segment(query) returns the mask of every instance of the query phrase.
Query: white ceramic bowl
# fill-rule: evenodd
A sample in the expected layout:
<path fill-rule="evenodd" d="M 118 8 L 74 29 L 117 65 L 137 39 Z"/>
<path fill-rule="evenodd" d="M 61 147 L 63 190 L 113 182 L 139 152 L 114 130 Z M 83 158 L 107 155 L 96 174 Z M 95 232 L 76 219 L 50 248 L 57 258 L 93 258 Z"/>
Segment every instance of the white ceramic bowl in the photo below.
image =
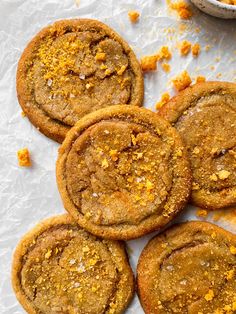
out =
<path fill-rule="evenodd" d="M 221 2 L 217 0 L 191 0 L 200 10 L 204 12 L 213 16 L 225 19 L 235 19 L 236 17 L 236 5 L 229 5 Z"/>

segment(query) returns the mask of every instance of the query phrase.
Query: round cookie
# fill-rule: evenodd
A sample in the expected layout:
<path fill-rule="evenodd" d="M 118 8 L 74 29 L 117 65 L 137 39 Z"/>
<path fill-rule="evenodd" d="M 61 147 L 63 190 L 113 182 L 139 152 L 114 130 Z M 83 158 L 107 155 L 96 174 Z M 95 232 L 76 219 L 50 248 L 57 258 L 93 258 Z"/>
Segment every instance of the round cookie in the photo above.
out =
<path fill-rule="evenodd" d="M 146 314 L 163 314 L 182 313 L 195 314 L 199 313 L 210 314 L 236 313 L 236 235 L 233 234 L 212 224 L 204 222 L 188 222 L 180 225 L 173 226 L 163 233 L 153 238 L 146 246 L 140 256 L 137 269 L 137 280 L 139 296 L 141 303 Z"/>
<path fill-rule="evenodd" d="M 81 119 L 68 133 L 65 140 L 59 150 L 56 173 L 58 186 L 65 208 L 83 228 L 98 236 L 115 239 L 127 239 L 136 238 L 166 225 L 184 206 L 188 200 L 191 187 L 191 174 L 186 152 L 180 137 L 175 129 L 167 122 L 156 114 L 146 109 L 132 106 L 113 106 L 95 112 Z"/>
<path fill-rule="evenodd" d="M 208 209 L 216 209 L 236 205 L 236 84 L 224 82 L 206 82 L 193 85 L 181 92 L 160 109 L 159 114 L 173 124 L 181 135 L 187 147 L 190 159 L 193 176 L 193 184 L 191 198 L 192 203 L 200 207 Z"/>
<path fill-rule="evenodd" d="M 123 313 L 133 296 L 134 290 L 134 285 L 133 274 L 129 264 L 123 243 L 96 238 L 79 227 L 69 215 L 62 215 L 47 219 L 39 224 L 33 229 L 25 235 L 19 243 L 14 254 L 12 269 L 12 284 L 18 300 L 28 313 L 33 314 L 57 314 L 61 313 L 72 314 L 114 314 Z"/>
<path fill-rule="evenodd" d="M 32 123 L 44 134 L 54 140 L 62 142 L 67 132 L 81 117 L 95 110 L 116 104 L 142 105 L 143 97 L 143 78 L 139 63 L 130 47 L 119 35 L 106 25 L 96 20 L 85 19 L 60 20 L 42 29 L 31 41 L 25 49 L 19 61 L 17 72 L 17 93 L 19 102 L 23 110 Z"/>

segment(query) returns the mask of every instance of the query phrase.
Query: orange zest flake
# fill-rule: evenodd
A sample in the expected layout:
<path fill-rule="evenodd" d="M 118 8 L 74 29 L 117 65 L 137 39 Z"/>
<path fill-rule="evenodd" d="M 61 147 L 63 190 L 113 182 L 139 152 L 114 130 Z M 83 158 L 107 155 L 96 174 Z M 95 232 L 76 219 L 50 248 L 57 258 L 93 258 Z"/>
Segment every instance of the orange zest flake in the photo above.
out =
<path fill-rule="evenodd" d="M 196 77 L 196 83 L 199 83 L 207 81 L 205 80 L 207 79 L 203 76 L 200 75 Z"/>
<path fill-rule="evenodd" d="M 191 49 L 191 43 L 189 41 L 185 40 L 183 41 L 179 44 L 180 55 L 181 54 L 183 56 L 187 55 L 190 51 Z"/>
<path fill-rule="evenodd" d="M 157 110 L 159 109 L 164 105 L 170 100 L 170 96 L 168 92 L 166 92 L 162 94 L 161 99 L 159 102 L 157 102 L 155 106 Z"/>
<path fill-rule="evenodd" d="M 196 43 L 192 46 L 192 53 L 193 57 L 196 57 L 200 54 L 201 48 L 200 44 Z"/>
<path fill-rule="evenodd" d="M 141 67 L 143 71 L 153 71 L 157 69 L 157 56 L 153 55 L 149 56 L 145 56 L 142 58 L 141 59 Z"/>
<path fill-rule="evenodd" d="M 173 77 L 172 82 L 174 86 L 177 91 L 180 91 L 184 89 L 189 86 L 192 82 L 192 81 L 187 71 L 185 70 L 174 78 Z"/>
<path fill-rule="evenodd" d="M 169 73 L 171 68 L 170 65 L 168 63 L 162 63 L 161 65 L 163 70 L 168 73 L 168 71 Z"/>
<path fill-rule="evenodd" d="M 30 167 L 31 165 L 30 154 L 27 148 L 25 148 L 18 150 L 17 154 L 19 167 L 20 166 L 23 167 Z"/>
<path fill-rule="evenodd" d="M 129 18 L 132 23 L 136 23 L 138 21 L 140 14 L 136 11 L 129 11 L 128 14 Z"/>
<path fill-rule="evenodd" d="M 177 12 L 177 13 L 181 19 L 189 19 L 193 14 L 190 8 L 189 4 L 182 0 L 177 0 L 179 1 L 172 2 L 169 0 L 167 2 L 170 9 L 171 9 Z"/>
<path fill-rule="evenodd" d="M 196 214 L 196 216 L 205 218 L 206 216 L 207 218 L 208 212 L 208 211 L 203 209 L 197 209 Z"/>

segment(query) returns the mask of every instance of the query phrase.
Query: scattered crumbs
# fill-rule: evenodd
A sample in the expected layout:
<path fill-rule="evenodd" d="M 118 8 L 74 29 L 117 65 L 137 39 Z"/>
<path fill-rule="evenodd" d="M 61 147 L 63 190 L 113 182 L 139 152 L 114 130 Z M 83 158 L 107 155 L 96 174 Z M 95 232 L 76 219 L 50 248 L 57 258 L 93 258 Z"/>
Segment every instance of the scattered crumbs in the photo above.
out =
<path fill-rule="evenodd" d="M 196 77 L 196 83 L 199 83 L 207 81 L 206 80 L 205 76 L 202 76 L 200 75 Z"/>
<path fill-rule="evenodd" d="M 179 31 L 181 35 L 184 31 L 186 31 L 187 27 L 187 25 L 183 23 L 180 23 L 179 26 Z"/>
<path fill-rule="evenodd" d="M 217 72 L 216 78 L 221 78 L 222 77 L 222 73 L 220 71 L 218 74 Z"/>
<path fill-rule="evenodd" d="M 28 150 L 28 148 L 25 148 L 18 150 L 17 154 L 19 167 L 20 166 L 23 167 L 30 167 L 31 165 L 30 154 Z"/>
<path fill-rule="evenodd" d="M 107 160 L 105 157 L 102 161 L 102 165 L 101 163 L 102 168 L 105 168 L 103 169 L 108 168 L 109 165 Z"/>
<path fill-rule="evenodd" d="M 98 61 L 105 61 L 106 59 L 106 53 L 102 52 L 98 52 L 95 56 L 95 59 Z"/>
<path fill-rule="evenodd" d="M 210 68 L 213 72 L 215 70 L 215 66 L 210 66 Z"/>
<path fill-rule="evenodd" d="M 159 102 L 157 102 L 155 106 L 157 110 L 159 109 L 164 105 L 170 100 L 170 96 L 168 92 L 166 92 L 162 94 L 161 99 Z"/>
<path fill-rule="evenodd" d="M 50 258 L 52 254 L 52 250 L 48 250 L 45 255 L 45 258 L 48 259 Z"/>
<path fill-rule="evenodd" d="M 26 115 L 24 111 L 23 112 L 22 110 L 21 115 L 23 118 L 27 116 Z"/>
<path fill-rule="evenodd" d="M 162 63 L 161 65 L 163 70 L 167 73 L 170 72 L 171 67 L 170 66 L 168 63 Z"/>
<path fill-rule="evenodd" d="M 117 74 L 120 75 L 122 75 L 126 69 L 128 67 L 124 65 L 123 64 L 119 70 L 117 70 Z"/>
<path fill-rule="evenodd" d="M 186 70 L 184 71 L 175 77 L 171 80 L 174 86 L 177 91 L 180 91 L 184 89 L 189 86 L 192 82 L 192 81 L 187 71 Z"/>
<path fill-rule="evenodd" d="M 213 290 L 210 289 L 208 293 L 206 294 L 204 298 L 207 300 L 205 301 L 210 301 L 214 298 L 214 294 Z"/>
<path fill-rule="evenodd" d="M 153 71 L 157 69 L 157 56 L 153 55 L 151 56 L 145 56 L 142 58 L 141 59 L 141 67 L 143 71 Z"/>
<path fill-rule="evenodd" d="M 222 170 L 218 172 L 218 175 L 219 179 L 223 180 L 227 179 L 230 175 L 231 173 L 229 171 L 225 170 Z"/>
<path fill-rule="evenodd" d="M 236 255 L 236 247 L 234 246 L 230 246 L 230 250 L 231 254 Z"/>
<path fill-rule="evenodd" d="M 221 58 L 222 57 L 216 57 L 215 60 L 216 62 L 220 62 Z"/>
<path fill-rule="evenodd" d="M 233 269 L 230 270 L 225 273 L 225 276 L 228 281 L 229 280 L 233 279 L 235 272 L 235 270 Z"/>
<path fill-rule="evenodd" d="M 140 14 L 136 11 L 129 11 L 128 14 L 129 18 L 132 23 L 136 23 L 138 21 Z"/>
<path fill-rule="evenodd" d="M 206 45 L 205 47 L 205 51 L 207 52 L 213 47 L 210 45 Z"/>
<path fill-rule="evenodd" d="M 194 31 L 196 32 L 194 33 L 199 33 L 200 32 L 200 28 L 198 27 L 196 27 Z"/>
<path fill-rule="evenodd" d="M 199 43 L 195 43 L 192 47 L 192 53 L 193 57 L 196 57 L 200 54 L 201 48 Z"/>
<path fill-rule="evenodd" d="M 189 41 L 186 40 L 182 41 L 179 45 L 179 50 L 181 55 L 184 56 L 188 54 L 190 52 L 191 48 L 191 43 Z"/>
<path fill-rule="evenodd" d="M 214 172 L 211 176 L 210 174 L 210 177 L 209 177 L 211 181 L 215 181 L 214 182 L 218 181 L 218 178 L 216 174 Z"/>
<path fill-rule="evenodd" d="M 171 2 L 171 0 L 167 0 L 167 5 L 168 3 L 169 8 L 177 12 L 177 13 L 181 19 L 188 19 L 193 15 L 191 10 L 189 4 L 182 0 L 174 1 L 176 2 Z"/>
<path fill-rule="evenodd" d="M 160 60 L 167 59 L 167 60 L 171 59 L 172 55 L 168 47 L 169 46 L 162 46 L 159 51 L 157 55 L 157 58 Z"/>
<path fill-rule="evenodd" d="M 208 213 L 208 211 L 203 209 L 197 209 L 196 214 L 197 217 L 202 217 L 203 218 L 207 217 Z"/>

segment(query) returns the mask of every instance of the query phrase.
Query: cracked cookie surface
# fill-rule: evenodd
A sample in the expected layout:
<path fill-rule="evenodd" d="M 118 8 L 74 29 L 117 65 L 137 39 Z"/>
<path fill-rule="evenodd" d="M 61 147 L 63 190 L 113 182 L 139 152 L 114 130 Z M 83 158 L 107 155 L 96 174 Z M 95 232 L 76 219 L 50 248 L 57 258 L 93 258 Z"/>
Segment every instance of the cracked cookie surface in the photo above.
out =
<path fill-rule="evenodd" d="M 66 210 L 76 219 L 79 224 L 92 233 L 106 238 L 121 239 L 135 238 L 162 227 L 170 221 L 186 204 L 191 187 L 191 175 L 185 149 L 177 132 L 165 120 L 148 110 L 129 106 L 114 106 L 93 113 L 80 120 L 68 134 L 60 150 L 57 165 L 57 177 L 58 187 Z"/>
<path fill-rule="evenodd" d="M 236 102 L 236 84 L 224 82 L 206 82 L 193 85 L 181 92 L 160 109 L 159 114 L 173 124 L 175 128 L 179 131 L 186 145 L 190 160 L 193 174 L 192 201 L 197 206 L 209 209 L 214 209 L 236 205 Z"/>
<path fill-rule="evenodd" d="M 170 314 L 174 313 L 193 314 L 199 313 L 210 314 L 233 314 L 236 310 L 236 236 L 229 232 L 212 224 L 204 222 L 189 222 L 171 227 L 163 233 L 153 238 L 146 246 L 140 256 L 137 269 L 137 278 L 139 297 L 146 314 Z"/>
<path fill-rule="evenodd" d="M 17 247 L 14 256 L 12 270 L 12 281 L 14 290 L 19 301 L 28 313 L 43 314 L 56 314 L 60 313 L 73 314 L 108 314 L 123 313 L 133 295 L 134 285 L 132 272 L 126 254 L 124 245 L 120 242 L 99 239 L 93 236 L 82 229 L 67 215 L 63 215 L 50 218 L 42 222 L 24 236 Z"/>
<path fill-rule="evenodd" d="M 64 20 L 56 22 L 40 31 L 30 42 L 23 53 L 18 65 L 17 76 L 17 86 L 18 100 L 25 113 L 34 125 L 47 136 L 57 141 L 62 142 L 68 130 L 83 116 L 93 111 L 116 104 L 142 105 L 143 96 L 143 79 L 139 64 L 133 52 L 126 42 L 116 33 L 106 25 L 96 20 L 80 19 L 76 20 Z"/>

